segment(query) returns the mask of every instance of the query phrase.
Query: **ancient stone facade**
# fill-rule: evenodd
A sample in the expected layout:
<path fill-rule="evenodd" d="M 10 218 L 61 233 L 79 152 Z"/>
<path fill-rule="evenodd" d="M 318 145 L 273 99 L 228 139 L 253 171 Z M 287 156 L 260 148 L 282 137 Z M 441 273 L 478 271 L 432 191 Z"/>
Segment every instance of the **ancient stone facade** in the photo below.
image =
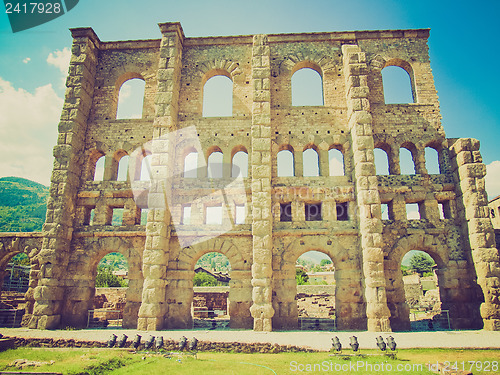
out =
<path fill-rule="evenodd" d="M 187 38 L 178 22 L 160 24 L 161 40 L 102 42 L 90 28 L 72 29 L 73 45 L 64 107 L 62 111 L 43 240 L 35 260 L 40 264 L 33 296 L 35 303 L 30 328 L 83 327 L 93 300 L 97 264 L 106 253 L 119 252 L 127 257 L 130 268 L 124 326 L 150 330 L 192 327 L 193 280 L 195 263 L 205 253 L 215 251 L 227 256 L 232 266 L 228 307 L 231 327 L 265 331 L 297 328 L 298 314 L 296 297 L 295 264 L 298 257 L 310 249 L 323 252 L 333 260 L 336 282 L 335 312 L 338 329 L 383 331 L 409 329 L 409 309 L 405 301 L 400 265 L 403 256 L 412 249 L 428 252 L 436 262 L 442 308 L 449 310 L 453 328 L 500 329 L 500 267 L 484 186 L 485 167 L 480 156 L 478 140 L 445 138 L 428 53 L 429 29 Z M 237 151 L 248 155 L 248 175 L 243 176 L 243 195 L 227 188 L 234 179 L 230 168 L 224 167 L 221 178 L 207 177 L 206 168 L 199 168 L 195 179 L 184 176 L 186 155 L 197 152 L 198 166 L 205 165 L 211 153 L 220 152 L 225 166 L 230 166 Z M 209 79 L 220 74 L 232 80 L 233 111 L 230 117 L 202 117 L 203 89 Z M 291 76 L 303 67 L 313 69 L 321 76 L 324 106 L 292 106 Z M 407 104 L 385 104 L 381 70 L 391 65 L 403 68 L 410 78 L 414 102 Z M 120 85 L 135 77 L 145 81 L 143 113 L 140 119 L 118 120 L 116 114 Z M 137 182 L 133 172 L 126 181 L 117 181 L 117 166 L 124 155 L 137 155 L 128 162 L 138 166 L 151 154 L 151 181 Z M 207 210 L 215 204 L 225 208 L 222 221 L 230 230 L 207 227 Z M 329 176 L 328 154 L 331 149 L 342 151 L 344 168 L 343 176 Z M 278 176 L 278 153 L 285 149 L 293 154 L 293 176 Z M 400 148 L 410 150 L 416 173 L 402 176 L 399 161 Z M 311 177 L 303 163 L 303 152 L 312 149 L 317 153 L 319 174 Z M 386 151 L 390 175 L 377 175 L 374 160 L 374 149 Z M 429 147 L 438 152 L 440 173 L 428 174 L 424 151 Z M 105 156 L 104 181 L 94 181 L 95 162 Z M 405 205 L 417 202 L 421 219 L 408 220 Z M 122 226 L 110 226 L 113 209 L 124 209 Z M 245 206 L 245 222 L 234 223 L 234 211 Z M 194 127 L 196 140 L 183 138 L 183 130 Z M 146 193 L 139 204 L 133 186 L 139 186 Z M 148 208 L 147 225 L 140 225 L 141 210 Z M 189 205 L 190 222 L 177 219 Z M 312 220 L 307 211 L 312 208 L 320 212 Z M 292 211 L 288 220 L 282 220 L 284 208 Z M 194 200 L 194 191 L 211 199 Z M 389 217 L 382 220 L 382 207 L 388 208 Z M 165 139 L 177 133 L 174 143 Z M 168 209 L 160 205 L 168 200 Z"/>

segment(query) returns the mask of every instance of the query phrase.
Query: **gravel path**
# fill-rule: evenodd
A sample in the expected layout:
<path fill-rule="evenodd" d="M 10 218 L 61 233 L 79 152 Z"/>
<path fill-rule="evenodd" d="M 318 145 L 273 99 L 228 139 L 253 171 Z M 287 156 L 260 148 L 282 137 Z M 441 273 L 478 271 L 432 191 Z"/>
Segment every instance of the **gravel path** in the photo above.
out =
<path fill-rule="evenodd" d="M 112 333 L 119 335 L 123 333 L 131 338 L 137 334 L 143 335 L 144 340 L 150 336 L 162 336 L 166 339 L 178 340 L 183 336 L 190 338 L 194 336 L 201 341 L 224 342 L 243 342 L 250 343 L 257 342 L 305 347 L 328 351 L 331 347 L 331 337 L 338 336 L 344 347 L 349 347 L 349 336 L 356 335 L 362 349 L 376 349 L 376 337 L 380 335 L 385 338 L 390 335 L 395 338 L 398 348 L 493 348 L 500 349 L 500 332 L 496 332 L 480 330 L 476 331 L 407 332 L 389 333 L 367 332 L 334 332 L 312 331 L 264 332 L 256 332 L 249 330 L 199 330 L 151 331 L 145 332 L 134 330 L 117 329 L 109 328 L 105 329 L 69 330 L 35 330 L 24 328 L 1 328 L 0 333 L 6 336 L 13 336 L 27 338 L 59 338 L 66 339 L 106 341 Z"/>

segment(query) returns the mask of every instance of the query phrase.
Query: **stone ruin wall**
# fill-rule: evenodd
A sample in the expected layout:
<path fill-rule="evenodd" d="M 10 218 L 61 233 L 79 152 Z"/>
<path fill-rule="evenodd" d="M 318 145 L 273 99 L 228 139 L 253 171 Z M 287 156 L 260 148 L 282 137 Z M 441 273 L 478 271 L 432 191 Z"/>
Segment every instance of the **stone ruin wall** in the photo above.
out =
<path fill-rule="evenodd" d="M 106 253 L 119 252 L 126 256 L 130 268 L 124 326 L 150 330 L 192 327 L 193 267 L 201 255 L 215 250 L 227 256 L 232 266 L 228 309 L 231 327 L 265 331 L 297 328 L 298 315 L 296 298 L 295 263 L 300 254 L 316 249 L 331 257 L 336 273 L 336 313 L 338 329 L 383 331 L 409 329 L 409 310 L 405 300 L 400 266 L 402 257 L 410 250 L 424 250 L 436 260 L 442 307 L 449 310 L 453 328 L 500 329 L 499 289 L 500 266 L 484 188 L 485 167 L 479 152 L 479 142 L 473 139 L 446 139 L 440 120 L 439 103 L 429 62 L 428 29 L 192 38 L 185 37 L 179 23 L 160 23 L 161 40 L 102 42 L 90 28 L 72 29 L 73 43 L 64 108 L 61 117 L 43 238 L 34 261 L 38 266 L 30 327 L 41 329 L 83 325 L 93 301 L 96 265 Z M 225 165 L 229 165 L 235 152 L 246 151 L 249 161 L 248 177 L 244 178 L 246 197 L 227 189 L 226 193 L 231 211 L 238 204 L 246 204 L 246 222 L 217 237 L 182 248 L 178 236 L 197 238 L 207 202 L 193 204 L 190 225 L 172 227 L 172 217 L 180 216 L 179 210 L 149 209 L 146 226 L 140 225 L 141 210 L 134 201 L 130 181 L 116 181 L 118 161 L 145 143 L 151 141 L 151 170 L 157 182 L 173 171 L 179 176 L 162 184 L 142 182 L 150 205 L 163 197 L 165 187 L 177 208 L 191 201 L 190 188 L 207 195 L 231 182 L 228 168 L 219 180 L 200 175 L 195 181 L 182 178 L 185 155 L 196 147 L 183 139 L 170 146 L 160 136 L 195 125 L 200 143 L 199 161 L 204 163 L 212 151 L 222 151 Z M 225 75 L 233 81 L 233 116 L 208 119 L 202 116 L 202 97 L 205 81 L 216 75 Z M 312 68 L 322 76 L 324 105 L 311 107 L 291 106 L 291 76 L 300 68 Z M 395 64 L 410 74 L 415 103 L 385 105 L 381 69 Z M 131 77 L 146 81 L 142 119 L 116 120 L 119 89 Z M 303 177 L 302 151 L 311 147 L 319 154 L 319 177 Z M 277 152 L 286 149 L 294 152 L 294 177 L 277 177 Z M 338 149 L 343 153 L 345 176 L 328 177 L 328 149 Z M 388 153 L 390 176 L 376 176 L 373 149 L 381 148 Z M 415 167 L 415 175 L 400 175 L 399 147 L 410 149 Z M 432 147 L 439 152 L 440 174 L 428 174 L 425 164 L 425 147 Z M 305 221 L 305 203 L 322 203 L 322 221 Z M 419 203 L 421 220 L 406 220 L 406 203 Z M 105 155 L 104 181 L 93 181 L 96 160 Z M 110 226 L 112 208 L 124 208 L 123 226 Z M 292 222 L 280 222 L 280 202 L 292 205 Z M 337 220 L 336 205 L 348 204 L 348 221 Z M 390 220 L 382 220 L 381 204 L 387 204 Z M 443 204 L 446 219 L 440 219 L 438 204 Z M 91 209 L 94 213 L 93 225 L 88 225 Z"/>

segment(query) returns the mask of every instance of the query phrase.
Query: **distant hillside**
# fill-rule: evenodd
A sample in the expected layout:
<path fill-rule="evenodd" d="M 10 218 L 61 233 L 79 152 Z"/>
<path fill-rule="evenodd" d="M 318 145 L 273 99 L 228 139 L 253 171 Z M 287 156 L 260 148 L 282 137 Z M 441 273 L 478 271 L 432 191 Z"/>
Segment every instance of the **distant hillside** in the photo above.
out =
<path fill-rule="evenodd" d="M 22 178 L 14 177 L 5 177 L 0 179 L 0 232 L 25 232 L 40 231 L 45 220 L 47 205 L 47 199 L 49 195 L 49 188 L 39 183 Z"/>

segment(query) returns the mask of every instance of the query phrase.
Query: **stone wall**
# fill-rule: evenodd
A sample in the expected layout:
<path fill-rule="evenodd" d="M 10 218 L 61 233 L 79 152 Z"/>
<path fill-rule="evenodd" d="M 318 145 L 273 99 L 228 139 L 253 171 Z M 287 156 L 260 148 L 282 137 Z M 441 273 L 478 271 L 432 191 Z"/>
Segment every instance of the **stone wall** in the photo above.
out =
<path fill-rule="evenodd" d="M 403 256 L 410 250 L 424 250 L 435 259 L 442 307 L 449 310 L 453 328 L 500 329 L 499 288 L 500 266 L 484 188 L 485 169 L 476 139 L 446 139 L 429 59 L 427 29 L 186 38 L 179 23 L 162 23 L 158 40 L 102 42 L 90 28 L 72 29 L 73 48 L 51 182 L 46 223 L 33 262 L 38 265 L 31 293 L 35 302 L 30 327 L 39 329 L 84 325 L 93 299 L 97 264 L 107 252 L 120 252 L 128 259 L 130 271 L 123 325 L 143 330 L 191 328 L 194 264 L 205 253 L 215 251 L 227 255 L 232 268 L 229 290 L 230 327 L 263 331 L 298 328 L 294 262 L 304 253 L 313 249 L 329 255 L 335 268 L 337 328 L 342 329 L 396 330 L 409 328 L 409 310 L 405 300 L 400 265 Z M 232 80 L 233 116 L 203 117 L 204 83 L 219 74 Z M 292 75 L 303 67 L 315 70 L 322 77 L 324 106 L 292 106 Z M 115 117 L 120 85 L 133 77 L 146 81 L 142 118 L 121 120 Z M 409 73 L 414 103 L 385 104 L 381 70 L 396 65 Z M 329 176 L 328 151 L 337 149 L 343 154 L 344 176 Z M 285 149 L 293 154 L 293 176 L 281 176 L 278 169 L 278 153 Z M 243 151 L 248 156 L 248 175 L 232 176 L 233 155 Z M 222 153 L 222 178 L 210 178 L 206 167 L 212 153 Z M 402 176 L 399 160 L 400 148 L 411 151 L 415 173 Z M 439 152 L 439 174 L 428 174 L 424 151 L 429 147 Z M 390 175 L 377 175 L 374 162 L 376 148 L 386 152 Z M 315 166 L 303 165 L 303 151 L 314 150 L 318 156 L 317 176 L 308 176 Z M 185 176 L 186 157 L 195 151 L 198 162 L 196 179 Z M 117 181 L 119 161 L 129 154 L 129 178 L 125 181 Z M 214 206 L 222 208 L 221 224 L 208 225 L 207 213 Z M 105 159 L 104 181 L 94 181 L 95 163 L 103 155 Z M 407 219 L 406 204 L 418 203 L 420 219 Z M 122 226 L 110 225 L 114 208 L 124 209 Z M 320 220 L 309 220 L 305 212 L 312 204 L 321 209 Z M 144 160 L 150 161 L 150 180 L 138 181 Z M 282 205 L 291 207 L 291 221 L 280 221 Z M 234 211 L 244 206 L 245 222 L 235 224 Z M 181 220 L 186 206 L 191 210 L 189 223 Z M 147 209 L 147 225 L 140 225 L 140 216 Z M 388 209 L 389 219 L 382 219 L 382 206 Z M 440 204 L 445 215 L 440 218 Z"/>

